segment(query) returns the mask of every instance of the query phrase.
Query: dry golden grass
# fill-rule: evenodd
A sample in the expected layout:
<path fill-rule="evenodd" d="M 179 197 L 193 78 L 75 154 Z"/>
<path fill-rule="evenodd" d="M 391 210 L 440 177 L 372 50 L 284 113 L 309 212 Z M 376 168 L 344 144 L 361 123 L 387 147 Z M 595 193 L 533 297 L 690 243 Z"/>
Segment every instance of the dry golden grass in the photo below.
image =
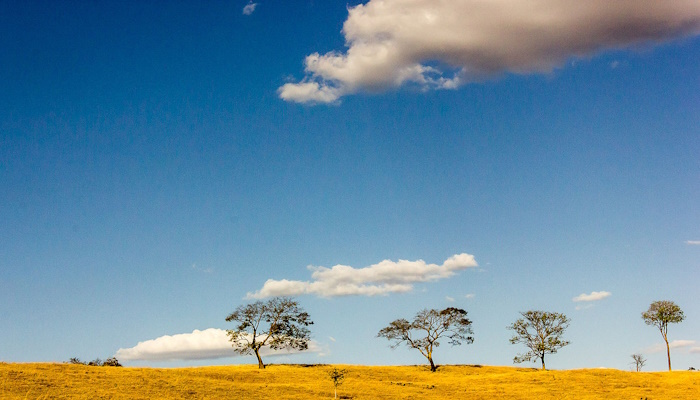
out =
<path fill-rule="evenodd" d="M 333 386 L 327 374 L 334 366 L 270 365 L 266 370 L 258 370 L 255 365 L 167 369 L 143 368 L 91 367 L 79 365 L 39 363 L 34 364 L 0 363 L 0 398 L 5 399 L 197 399 L 333 399 Z M 638 373 L 604 369 L 549 371 L 508 367 L 444 366 L 434 373 L 422 366 L 379 367 L 337 365 L 347 370 L 347 378 L 337 391 L 340 398 L 365 399 L 626 399 L 700 399 L 700 373 L 686 371 L 654 373 Z"/>

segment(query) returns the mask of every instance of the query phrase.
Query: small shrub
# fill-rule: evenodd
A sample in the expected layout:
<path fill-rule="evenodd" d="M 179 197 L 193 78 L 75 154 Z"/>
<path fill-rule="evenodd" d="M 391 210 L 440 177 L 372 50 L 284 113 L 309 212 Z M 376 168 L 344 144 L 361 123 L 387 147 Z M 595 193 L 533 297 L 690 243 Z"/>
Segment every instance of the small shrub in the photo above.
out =
<path fill-rule="evenodd" d="M 119 362 L 115 357 L 112 357 L 107 359 L 103 362 L 103 366 L 120 367 L 122 366 Z"/>
<path fill-rule="evenodd" d="M 80 359 L 76 357 L 72 357 L 66 362 L 69 364 L 82 365 L 86 365 L 86 363 L 80 360 Z"/>

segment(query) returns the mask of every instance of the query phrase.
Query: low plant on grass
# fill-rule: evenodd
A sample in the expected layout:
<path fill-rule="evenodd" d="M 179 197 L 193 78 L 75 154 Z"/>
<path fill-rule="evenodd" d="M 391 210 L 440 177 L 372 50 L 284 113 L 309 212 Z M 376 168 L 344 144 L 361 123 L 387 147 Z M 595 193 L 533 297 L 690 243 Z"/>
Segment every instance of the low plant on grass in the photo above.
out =
<path fill-rule="evenodd" d="M 334 388 L 334 398 L 337 399 L 337 388 L 341 385 L 345 378 L 347 371 L 346 369 L 342 369 L 334 368 L 330 371 L 328 371 L 328 375 L 332 382 L 333 382 Z"/>

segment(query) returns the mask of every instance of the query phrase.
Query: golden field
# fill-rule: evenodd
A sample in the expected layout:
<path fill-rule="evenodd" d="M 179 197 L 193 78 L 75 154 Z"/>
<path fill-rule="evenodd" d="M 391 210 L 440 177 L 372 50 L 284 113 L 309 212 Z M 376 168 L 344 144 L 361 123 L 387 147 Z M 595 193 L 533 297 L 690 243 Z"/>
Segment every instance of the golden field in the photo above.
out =
<path fill-rule="evenodd" d="M 18 364 L 12 363 L 0 363 L 0 399 L 217 399 L 333 399 L 333 385 L 328 376 L 328 371 L 335 367 L 347 370 L 346 379 L 338 390 L 338 397 L 348 399 L 621 399 L 629 400 L 644 399 L 700 399 L 700 373 L 687 371 L 661 372 L 629 372 L 611 369 L 594 369 L 551 371 L 510 367 L 442 366 L 434 374 L 425 366 L 384 366 L 316 365 L 271 365 L 260 371 L 256 365 L 162 369 L 152 368 L 110 367 L 91 367 L 82 365 L 39 363 Z"/>

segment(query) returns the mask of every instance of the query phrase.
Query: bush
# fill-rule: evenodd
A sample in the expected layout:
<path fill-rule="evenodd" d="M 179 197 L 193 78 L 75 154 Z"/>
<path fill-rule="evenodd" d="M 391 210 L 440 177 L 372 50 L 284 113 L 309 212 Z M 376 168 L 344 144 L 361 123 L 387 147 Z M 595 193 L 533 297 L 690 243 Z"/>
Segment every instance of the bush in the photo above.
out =
<path fill-rule="evenodd" d="M 72 364 L 92 366 L 101 366 L 120 367 L 122 366 L 119 362 L 117 358 L 113 357 L 107 359 L 103 361 L 99 357 L 87 363 L 82 361 L 76 357 L 71 357 L 67 363 Z"/>
<path fill-rule="evenodd" d="M 120 367 L 122 366 L 119 362 L 115 357 L 112 357 L 107 359 L 103 362 L 103 366 Z"/>

